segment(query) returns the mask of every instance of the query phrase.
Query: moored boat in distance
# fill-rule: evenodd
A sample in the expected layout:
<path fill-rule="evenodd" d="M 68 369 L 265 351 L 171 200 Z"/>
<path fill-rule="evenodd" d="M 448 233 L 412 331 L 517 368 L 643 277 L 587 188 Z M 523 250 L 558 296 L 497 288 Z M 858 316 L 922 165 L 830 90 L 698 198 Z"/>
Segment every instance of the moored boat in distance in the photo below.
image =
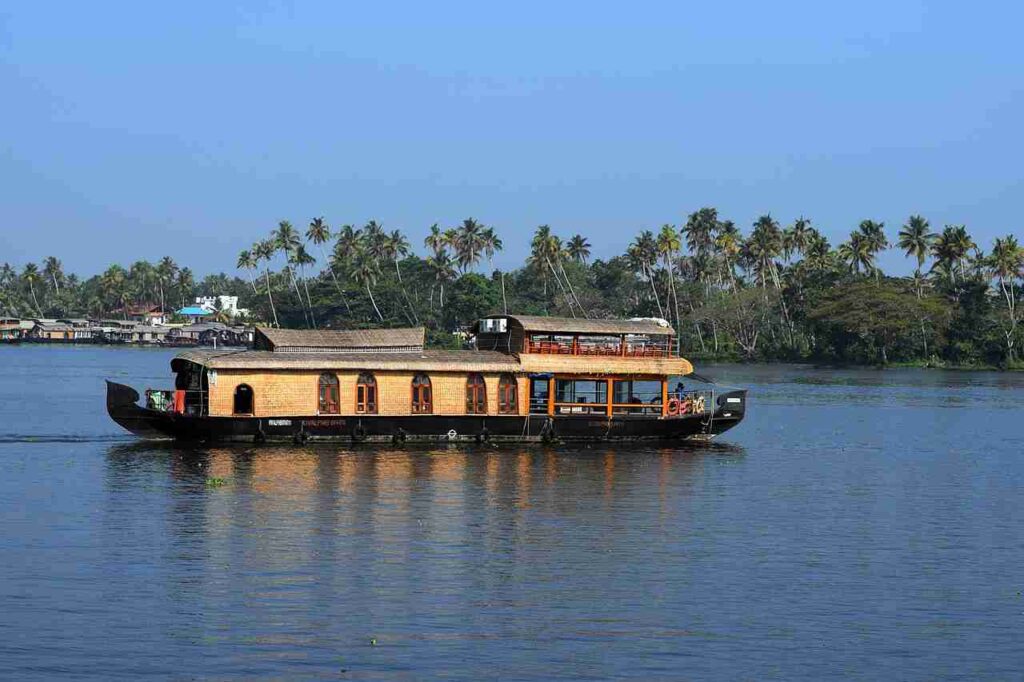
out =
<path fill-rule="evenodd" d="M 143 406 L 136 389 L 107 381 L 108 414 L 125 429 L 142 437 L 205 441 L 290 441 L 301 443 L 311 440 L 399 442 L 420 440 L 522 442 L 709 439 L 741 422 L 746 408 L 746 390 L 722 388 L 694 374 L 691 363 L 673 353 L 673 329 L 661 319 L 597 320 L 497 314 L 480 320 L 472 328 L 472 350 L 424 350 L 424 328 L 335 331 L 311 331 L 256 328 L 254 350 L 192 350 L 180 353 L 170 363 L 176 379 L 173 390 L 146 390 Z"/>

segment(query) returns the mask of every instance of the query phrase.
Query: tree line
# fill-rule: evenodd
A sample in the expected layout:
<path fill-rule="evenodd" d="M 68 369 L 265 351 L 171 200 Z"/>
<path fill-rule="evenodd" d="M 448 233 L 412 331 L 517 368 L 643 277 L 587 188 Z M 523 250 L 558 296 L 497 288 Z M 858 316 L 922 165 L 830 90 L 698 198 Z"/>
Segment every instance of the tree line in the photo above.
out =
<path fill-rule="evenodd" d="M 155 264 L 140 260 L 127 267 L 112 265 L 103 274 L 83 280 L 64 271 L 57 257 L 26 265 L 20 272 L 7 264 L 0 266 L 0 313 L 11 316 L 112 316 L 132 304 L 151 302 L 170 308 L 186 305 L 195 295 L 236 294 L 255 320 L 283 327 L 336 328 L 426 325 L 433 345 L 457 346 L 460 331 L 481 315 L 504 312 L 589 317 L 662 317 L 674 326 L 683 355 L 705 359 L 805 361 L 866 364 L 910 363 L 938 366 L 1019 366 L 1021 284 L 1024 277 L 1024 251 L 1013 234 L 995 239 L 986 253 L 963 225 L 946 225 L 936 231 L 922 215 L 910 216 L 890 241 L 884 223 L 865 219 L 836 247 L 808 219 L 800 217 L 785 227 L 769 214 L 756 218 L 747 234 L 711 207 L 691 213 L 684 223 L 640 231 L 622 254 L 605 259 L 591 259 L 591 242 L 579 233 L 564 239 L 545 224 L 534 230 L 529 257 L 520 267 L 506 271 L 493 268 L 492 259 L 504 246 L 495 229 L 470 217 L 454 227 L 431 226 L 418 255 L 402 230 L 388 230 L 377 221 L 334 228 L 318 216 L 301 231 L 285 220 L 238 254 L 235 266 L 243 277 L 213 274 L 197 282 L 191 270 L 165 257 Z M 887 276 L 878 265 L 878 255 L 890 248 L 898 249 L 916 265 L 911 276 Z"/>

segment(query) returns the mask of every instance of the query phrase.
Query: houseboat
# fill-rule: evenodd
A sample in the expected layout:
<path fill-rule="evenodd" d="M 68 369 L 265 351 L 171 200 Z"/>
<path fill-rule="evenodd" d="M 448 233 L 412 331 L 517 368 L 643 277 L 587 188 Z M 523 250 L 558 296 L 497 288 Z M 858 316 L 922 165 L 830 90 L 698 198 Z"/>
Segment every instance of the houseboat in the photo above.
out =
<path fill-rule="evenodd" d="M 207 441 L 294 441 L 322 440 L 403 442 L 409 440 L 486 441 L 573 441 L 709 439 L 741 422 L 746 406 L 746 390 L 721 388 L 696 376 L 690 362 L 673 354 L 673 330 L 663 319 L 589 320 L 501 314 L 483 319 L 473 326 L 470 350 L 426 350 L 423 328 L 343 331 L 309 331 L 257 328 L 253 350 L 187 350 L 170 361 L 175 377 L 173 390 L 146 390 L 143 405 L 136 389 L 108 381 L 107 406 L 110 416 L 128 431 L 144 437 Z"/>

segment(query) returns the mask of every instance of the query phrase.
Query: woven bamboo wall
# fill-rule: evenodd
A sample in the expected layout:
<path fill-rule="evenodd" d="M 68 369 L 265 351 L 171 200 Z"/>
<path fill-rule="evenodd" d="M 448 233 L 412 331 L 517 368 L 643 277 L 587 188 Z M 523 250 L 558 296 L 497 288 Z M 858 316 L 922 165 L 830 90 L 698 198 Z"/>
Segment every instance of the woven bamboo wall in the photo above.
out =
<path fill-rule="evenodd" d="M 232 414 L 234 391 L 239 384 L 247 384 L 253 389 L 255 417 L 317 416 L 320 371 L 293 371 L 257 372 L 238 370 L 218 369 L 216 383 L 210 386 L 210 416 L 228 416 Z M 378 415 L 411 415 L 411 386 L 414 372 L 376 372 L 378 391 Z M 466 374 L 430 373 L 433 396 L 433 414 L 460 415 L 465 413 L 466 387 Z M 355 415 L 355 390 L 358 372 L 336 372 L 340 384 L 341 415 Z M 498 387 L 500 374 L 484 373 L 487 392 L 487 414 L 498 414 Z M 518 377 L 520 414 L 527 414 L 528 378 Z"/>

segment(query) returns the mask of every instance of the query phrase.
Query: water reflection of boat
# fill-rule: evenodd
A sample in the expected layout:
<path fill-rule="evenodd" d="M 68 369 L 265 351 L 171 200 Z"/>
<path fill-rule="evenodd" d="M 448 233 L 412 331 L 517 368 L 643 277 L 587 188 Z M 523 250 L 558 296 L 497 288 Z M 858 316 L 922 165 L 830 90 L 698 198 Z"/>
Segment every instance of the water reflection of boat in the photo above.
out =
<path fill-rule="evenodd" d="M 481 319 L 473 329 L 475 350 L 455 351 L 423 350 L 424 329 L 312 331 L 257 329 L 255 351 L 185 351 L 171 361 L 176 377 L 174 390 L 148 390 L 144 407 L 137 391 L 108 381 L 107 404 L 109 415 L 126 429 L 142 437 L 208 441 L 326 440 L 402 442 L 408 440 L 491 441 L 599 441 L 710 438 L 736 425 L 745 415 L 746 391 L 723 389 L 695 375 L 691 363 L 673 353 L 673 329 L 661 320 L 590 320 L 504 315 Z"/>

